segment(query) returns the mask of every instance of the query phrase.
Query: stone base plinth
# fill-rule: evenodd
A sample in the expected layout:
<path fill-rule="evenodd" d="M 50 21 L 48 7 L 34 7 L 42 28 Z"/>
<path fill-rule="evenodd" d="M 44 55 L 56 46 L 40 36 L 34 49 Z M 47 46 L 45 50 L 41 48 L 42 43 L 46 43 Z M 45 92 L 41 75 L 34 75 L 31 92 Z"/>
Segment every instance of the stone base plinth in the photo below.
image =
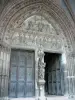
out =
<path fill-rule="evenodd" d="M 39 80 L 38 83 L 40 86 L 45 84 L 45 80 Z"/>
<path fill-rule="evenodd" d="M 45 94 L 44 90 L 45 80 L 40 80 L 38 81 L 39 91 L 39 96 L 38 100 L 47 100 L 45 98 Z"/>

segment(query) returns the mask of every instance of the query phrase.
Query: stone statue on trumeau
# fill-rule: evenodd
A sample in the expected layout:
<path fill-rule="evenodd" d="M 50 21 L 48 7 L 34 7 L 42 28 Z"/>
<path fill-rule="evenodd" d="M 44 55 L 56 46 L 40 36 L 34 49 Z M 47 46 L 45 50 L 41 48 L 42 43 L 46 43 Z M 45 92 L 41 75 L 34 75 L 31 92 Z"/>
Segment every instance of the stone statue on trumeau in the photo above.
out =
<path fill-rule="evenodd" d="M 38 63 L 38 76 L 39 80 L 44 80 L 44 74 L 45 70 L 44 67 L 45 69 L 44 57 L 44 52 L 40 49 L 38 52 L 38 58 L 39 56 Z"/>

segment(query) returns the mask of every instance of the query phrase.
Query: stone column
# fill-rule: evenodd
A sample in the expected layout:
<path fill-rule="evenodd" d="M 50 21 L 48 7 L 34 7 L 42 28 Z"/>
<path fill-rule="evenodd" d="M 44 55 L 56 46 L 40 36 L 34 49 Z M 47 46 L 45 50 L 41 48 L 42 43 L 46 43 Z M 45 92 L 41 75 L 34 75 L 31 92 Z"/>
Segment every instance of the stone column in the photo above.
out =
<path fill-rule="evenodd" d="M 69 53 L 67 57 L 67 78 L 66 76 L 67 83 L 68 95 L 69 99 L 74 99 L 75 97 L 75 53 L 71 52 L 73 53 Z"/>
<path fill-rule="evenodd" d="M 38 81 L 38 57 L 37 53 L 38 49 L 36 47 L 35 54 L 35 92 L 36 100 L 38 100 L 39 93 L 39 89 L 37 81 Z"/>
<path fill-rule="evenodd" d="M 1 81 L 2 69 L 2 59 L 1 55 L 2 47 L 0 45 L 0 98 L 1 96 Z"/>
<path fill-rule="evenodd" d="M 7 47 L 1 46 L 0 55 L 0 94 L 1 100 L 3 99 L 1 98 L 7 98 L 8 96 L 8 85 L 9 71 L 10 57 L 10 49 Z"/>
<path fill-rule="evenodd" d="M 68 69 L 67 60 L 67 56 L 65 52 L 63 54 L 62 52 L 61 61 L 61 70 L 62 74 L 61 75 L 61 79 L 62 91 L 62 95 L 66 95 L 67 97 L 68 93 L 68 89 L 67 78 L 67 67 Z M 64 94 L 64 92 L 65 92 L 65 93 Z"/>
<path fill-rule="evenodd" d="M 44 78 L 45 68 L 44 70 L 45 66 L 44 59 L 44 54 L 43 50 L 39 49 L 38 54 L 38 79 L 39 93 L 39 100 L 45 100 L 45 95 L 44 88 L 45 82 Z"/>

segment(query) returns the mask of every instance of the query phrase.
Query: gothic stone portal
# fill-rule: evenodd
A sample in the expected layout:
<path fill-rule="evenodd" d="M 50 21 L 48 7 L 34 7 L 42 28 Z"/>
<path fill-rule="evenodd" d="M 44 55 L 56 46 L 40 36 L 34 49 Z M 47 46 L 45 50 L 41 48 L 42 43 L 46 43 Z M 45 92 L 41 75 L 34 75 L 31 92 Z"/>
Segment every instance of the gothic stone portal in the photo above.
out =
<path fill-rule="evenodd" d="M 10 71 L 9 88 L 9 97 L 16 98 L 20 98 L 31 97 L 35 96 L 35 73 L 34 75 L 35 69 L 34 64 L 35 60 L 34 57 L 34 53 L 33 51 L 29 51 L 16 49 L 12 49 L 11 54 L 11 58 Z M 40 81 L 41 79 L 42 83 L 45 78 L 45 83 L 41 84 L 40 83 L 39 81 L 39 87 L 44 86 L 45 86 L 45 92 L 46 96 L 49 95 L 59 95 L 57 96 L 62 95 L 60 96 L 64 95 L 64 79 L 63 66 L 61 66 L 62 62 L 61 64 L 61 54 L 51 53 L 49 53 L 45 52 L 45 56 L 43 55 L 44 59 L 42 59 L 40 57 L 40 61 L 43 60 L 44 60 L 46 65 L 46 67 L 44 64 L 44 68 L 41 64 L 40 67 L 41 68 L 37 68 L 40 73 L 38 75 Z M 42 64 L 43 61 L 42 62 L 38 62 L 38 63 Z M 41 72 L 44 71 L 45 68 L 45 72 Z M 40 53 L 42 54 L 44 53 Z M 37 66 L 39 67 L 39 65 Z M 45 77 L 44 75 L 45 73 Z M 40 89 L 39 91 L 41 91 Z M 42 55 L 41 56 L 42 58 Z"/>
<path fill-rule="evenodd" d="M 38 76 L 39 76 L 38 73 L 39 68 L 38 67 L 38 51 L 42 46 L 42 52 L 46 51 L 53 52 L 62 52 L 66 53 L 65 52 L 64 44 L 67 45 L 65 41 L 65 38 L 61 29 L 55 21 L 54 24 L 56 27 L 56 28 L 50 23 L 42 16 L 38 15 L 34 15 L 28 18 L 20 24 L 17 24 L 21 21 L 19 19 L 19 22 L 15 21 L 14 23 L 14 21 L 10 23 L 9 24 L 7 28 L 6 33 L 4 39 L 4 40 L 7 44 L 11 45 L 11 50 L 16 48 L 22 50 L 21 52 L 19 51 L 16 52 L 18 53 L 15 53 L 17 62 L 16 65 L 13 65 L 14 62 L 15 64 L 14 59 L 12 63 L 11 61 L 12 71 L 15 73 L 12 72 L 12 77 L 10 77 L 9 88 L 9 97 L 30 97 L 35 96 L 35 97 L 39 96 L 40 91 L 39 88 L 40 86 L 40 90 L 42 88 L 41 96 L 45 96 L 44 93 L 44 87 L 45 81 L 46 79 L 46 85 L 47 83 L 47 82 L 50 84 L 49 81 L 51 80 L 48 81 L 47 78 L 44 80 L 44 77 L 43 79 L 43 80 L 40 80 Z M 25 60 L 21 58 L 20 54 L 23 53 L 23 49 L 26 50 L 34 51 L 35 53 L 35 55 L 34 60 L 29 60 L 28 60 L 32 68 L 29 67 L 29 64 L 23 62 L 22 69 L 20 65 L 21 64 L 22 64 L 20 60 Z M 58 79 L 57 83 L 55 80 L 52 84 L 54 88 L 53 89 L 53 95 L 61 95 L 64 93 L 61 93 L 59 94 L 60 83 L 61 85 L 63 82 L 61 84 L 59 80 L 62 78 L 58 78 Z M 59 70 L 59 69 L 54 68 L 57 69 L 54 71 L 56 72 L 52 71 L 53 76 L 55 74 L 58 74 L 58 75 L 52 77 L 59 77 Z M 27 54 L 29 57 L 29 59 L 30 59 L 30 55 L 34 55 L 33 54 L 33 53 L 31 54 L 27 52 L 24 59 L 28 58 Z M 56 61 L 60 58 L 59 55 L 55 56 L 53 55 L 54 58 L 57 59 Z M 55 92 L 55 85 L 59 85 L 56 87 L 58 88 L 58 92 Z M 46 92 L 50 94 L 51 94 L 50 91 L 52 92 L 51 89 L 47 90 L 47 92 L 45 88 L 45 90 Z M 35 62 L 35 68 L 33 68 L 31 62 Z M 42 75 L 43 78 L 47 71 L 45 68 L 45 73 L 44 73 Z M 42 63 L 44 66 L 40 66 L 42 67 L 40 68 L 45 67 L 44 60 Z M 22 73 L 23 69 L 26 70 L 27 70 L 26 73 Z M 49 54 L 50 56 L 48 56 L 46 60 L 51 56 L 51 57 L 53 56 Z M 22 89 L 25 85 L 26 89 Z M 15 79 L 15 77 L 17 77 L 16 80 L 17 78 L 16 82 L 14 79 Z M 47 85 L 46 86 L 47 89 L 47 86 L 51 86 L 52 85 Z M 53 22 L 53 20 L 51 17 L 51 21 Z M 11 59 L 12 57 L 12 51 L 11 53 Z M 21 75 L 18 73 L 24 74 L 20 76 Z M 48 66 L 46 66 L 46 67 L 48 70 Z M 36 73 L 33 75 L 34 71 Z M 49 73 L 49 77 L 50 75 L 52 73 Z M 19 59 L 17 59 L 18 57 L 19 55 Z M 45 62 L 49 64 L 47 61 Z M 17 75 L 15 76 L 13 76 L 13 75 Z M 26 79 L 24 78 L 25 76 L 26 78 Z M 22 85 L 21 82 L 21 80 L 22 81 Z M 21 86 L 20 87 L 20 88 L 17 87 Z M 29 72 L 27 73 L 28 70 Z M 28 81 L 31 80 L 30 82 Z M 38 83 L 39 80 L 39 85 Z M 64 37 L 64 41 L 63 39 Z M 44 69 L 42 70 L 44 71 Z M 15 72 L 14 70 L 16 70 Z M 13 89 L 14 87 L 15 89 Z M 32 89 L 33 87 L 33 91 Z M 20 90 L 21 88 L 21 92 Z M 12 91 L 14 90 L 14 92 Z M 47 53 L 46 54 L 47 56 Z M 22 70 L 19 70 L 20 69 Z M 22 72 L 19 72 L 20 71 Z M 31 76 L 33 77 L 30 77 Z M 21 79 L 22 77 L 22 80 Z M 41 83 L 42 82 L 44 83 Z M 17 84 L 19 85 L 16 85 Z M 28 90 L 29 89 L 31 90 Z"/>

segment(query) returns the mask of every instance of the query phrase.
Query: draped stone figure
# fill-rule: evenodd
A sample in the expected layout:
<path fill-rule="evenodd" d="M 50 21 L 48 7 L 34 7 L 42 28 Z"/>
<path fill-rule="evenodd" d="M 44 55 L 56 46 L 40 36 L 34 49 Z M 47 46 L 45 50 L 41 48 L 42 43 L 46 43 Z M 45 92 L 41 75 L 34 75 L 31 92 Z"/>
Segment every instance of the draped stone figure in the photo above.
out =
<path fill-rule="evenodd" d="M 45 68 L 44 57 L 44 53 L 42 48 L 40 46 L 38 53 L 38 79 L 39 93 L 39 99 L 37 100 L 45 100 L 45 98 L 44 93 L 45 95 L 44 91 L 45 79 L 44 81 Z"/>
<path fill-rule="evenodd" d="M 38 58 L 39 56 L 38 63 L 38 76 L 39 80 L 44 80 L 44 75 L 45 71 L 44 67 L 45 68 L 44 58 L 44 54 L 43 50 L 40 49 L 38 53 Z"/>

